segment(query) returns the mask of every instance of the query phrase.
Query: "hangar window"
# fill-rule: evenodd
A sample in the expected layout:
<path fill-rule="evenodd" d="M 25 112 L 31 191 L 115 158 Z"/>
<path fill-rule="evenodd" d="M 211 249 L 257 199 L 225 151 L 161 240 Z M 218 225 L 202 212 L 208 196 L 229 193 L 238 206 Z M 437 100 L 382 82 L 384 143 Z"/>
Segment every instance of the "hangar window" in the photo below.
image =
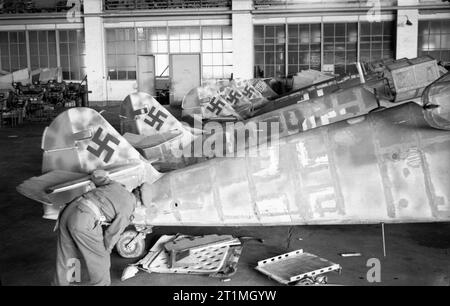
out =
<path fill-rule="evenodd" d="M 419 21 L 418 48 L 418 55 L 421 56 L 425 55 L 429 55 L 439 61 L 450 62 L 450 20 L 434 20 L 430 21 Z"/>
<path fill-rule="evenodd" d="M 120 29 L 106 29 L 106 53 L 107 57 L 106 59 L 109 79 L 114 80 L 136 80 L 136 58 L 135 35 L 134 28 L 122 28 Z"/>
<path fill-rule="evenodd" d="M 321 70 L 321 24 L 290 24 L 288 27 L 288 74 L 296 74 L 298 71 L 310 69 Z"/>
<path fill-rule="evenodd" d="M 60 61 L 62 69 L 62 75 L 64 80 L 81 80 L 86 76 L 85 55 L 86 53 L 85 46 L 84 30 L 59 30 L 59 39 L 60 57 Z"/>
<path fill-rule="evenodd" d="M 30 60 L 30 64 L 31 70 L 48 68 L 53 68 L 57 67 L 57 58 L 56 31 L 39 30 L 41 31 L 29 31 L 29 38 Z"/>
<path fill-rule="evenodd" d="M 0 32 L 0 70 L 11 72 L 18 70 L 27 68 L 27 63 L 26 40 L 25 31 L 16 31 L 14 32 Z"/>
<path fill-rule="evenodd" d="M 169 54 L 168 31 L 168 27 L 156 27 L 154 28 L 137 28 L 137 40 L 138 54 L 151 54 L 155 56 L 155 72 L 156 76 L 168 77 L 169 73 L 168 65 L 169 59 L 168 52 Z"/>
<path fill-rule="evenodd" d="M 200 27 L 169 27 L 170 52 L 171 53 L 200 53 Z"/>
<path fill-rule="evenodd" d="M 232 71 L 232 41 L 231 26 L 206 26 L 202 28 L 202 75 L 203 79 L 217 79 L 230 78 Z"/>
<path fill-rule="evenodd" d="M 324 55 L 323 64 L 333 68 L 324 70 L 334 70 L 334 73 L 338 74 L 357 73 L 355 62 L 357 61 L 357 50 L 358 38 L 357 23 L 325 23 L 323 26 L 323 37 L 324 35 L 323 50 Z"/>
<path fill-rule="evenodd" d="M 393 59 L 394 57 L 395 43 L 394 30 L 396 26 L 394 21 L 385 21 L 381 22 L 360 22 L 360 62 L 369 62 L 384 59 Z"/>
<path fill-rule="evenodd" d="M 255 66 L 255 77 L 282 77 L 286 75 L 285 62 L 286 38 L 285 25 L 257 25 L 254 29 Z"/>

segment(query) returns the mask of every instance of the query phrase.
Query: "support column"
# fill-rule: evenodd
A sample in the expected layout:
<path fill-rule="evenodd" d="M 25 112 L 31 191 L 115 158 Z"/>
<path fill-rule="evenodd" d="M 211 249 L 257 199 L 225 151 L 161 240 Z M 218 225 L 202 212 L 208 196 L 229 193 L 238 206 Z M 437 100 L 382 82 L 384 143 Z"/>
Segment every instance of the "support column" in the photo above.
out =
<path fill-rule="evenodd" d="M 396 59 L 404 58 L 405 57 L 409 58 L 413 58 L 417 57 L 418 41 L 418 17 L 419 13 L 417 9 L 409 10 L 398 9 L 397 14 L 396 55 Z M 419 4 L 417 0 L 398 0 L 398 6 L 414 5 L 418 5 Z"/>
<path fill-rule="evenodd" d="M 254 49 L 253 24 L 251 12 L 253 5 L 253 0 L 232 0 L 232 26 L 233 48 L 233 70 L 234 78 L 249 79 L 254 77 L 253 69 L 254 65 Z"/>
<path fill-rule="evenodd" d="M 105 105 L 107 100 L 105 65 L 105 53 L 103 18 L 95 15 L 102 12 L 102 0 L 84 0 L 84 14 L 92 14 L 92 15 L 84 17 L 84 25 L 86 49 L 86 67 L 89 92 L 89 102 L 95 104 L 101 102 L 100 104 Z"/>

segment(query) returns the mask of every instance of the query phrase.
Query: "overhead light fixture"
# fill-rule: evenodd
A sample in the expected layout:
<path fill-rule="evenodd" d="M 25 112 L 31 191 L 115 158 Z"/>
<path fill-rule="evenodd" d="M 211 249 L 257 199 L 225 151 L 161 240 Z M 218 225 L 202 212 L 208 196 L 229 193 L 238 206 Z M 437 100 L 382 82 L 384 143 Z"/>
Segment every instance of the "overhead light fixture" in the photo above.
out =
<path fill-rule="evenodd" d="M 409 26 L 412 26 L 413 24 L 409 19 L 409 18 L 406 14 L 406 19 L 407 17 L 406 22 L 405 24 Z"/>

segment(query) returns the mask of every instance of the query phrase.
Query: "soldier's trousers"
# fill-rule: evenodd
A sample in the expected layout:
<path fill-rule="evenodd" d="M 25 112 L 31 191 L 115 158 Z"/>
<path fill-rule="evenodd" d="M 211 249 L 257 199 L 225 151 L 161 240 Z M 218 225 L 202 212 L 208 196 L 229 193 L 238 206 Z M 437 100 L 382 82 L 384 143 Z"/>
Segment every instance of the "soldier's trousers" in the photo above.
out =
<path fill-rule="evenodd" d="M 59 219 L 57 246 L 56 271 L 53 284 L 63 286 L 72 283 L 77 280 L 75 273 L 81 273 L 81 264 L 79 272 L 74 270 L 75 262 L 82 263 L 84 258 L 90 279 L 91 285 L 104 286 L 110 285 L 110 255 L 104 246 L 102 226 L 96 220 L 94 212 L 90 209 L 82 204 L 82 199 L 71 203 L 64 209 Z"/>

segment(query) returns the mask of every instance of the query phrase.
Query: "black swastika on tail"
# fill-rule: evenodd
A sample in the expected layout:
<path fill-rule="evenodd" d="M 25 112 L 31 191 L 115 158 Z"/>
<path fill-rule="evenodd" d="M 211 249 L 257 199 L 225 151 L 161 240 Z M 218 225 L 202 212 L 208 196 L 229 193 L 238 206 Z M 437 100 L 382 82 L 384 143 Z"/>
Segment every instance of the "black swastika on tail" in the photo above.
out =
<path fill-rule="evenodd" d="M 145 108 L 141 108 L 143 109 L 140 109 L 133 111 L 133 115 L 136 116 L 137 116 L 141 115 L 146 114 L 147 109 Z"/>
<path fill-rule="evenodd" d="M 223 108 L 225 105 L 226 104 L 222 101 L 221 101 L 215 97 L 214 97 L 207 107 L 205 108 L 208 110 L 217 115 L 219 115 L 223 109 Z"/>
<path fill-rule="evenodd" d="M 226 97 L 227 102 L 228 102 L 233 105 L 234 104 L 239 102 L 239 101 L 242 96 L 240 93 L 234 90 L 233 90 L 229 92 L 229 93 Z"/>
<path fill-rule="evenodd" d="M 104 151 L 106 151 L 106 154 L 103 160 L 106 163 L 108 163 L 115 151 L 112 147 L 108 146 L 109 142 L 111 142 L 116 145 L 120 144 L 120 140 L 111 135 L 107 133 L 103 140 L 99 139 L 103 132 L 103 130 L 100 126 L 92 138 L 92 142 L 93 142 L 98 145 L 98 146 L 97 150 L 90 146 L 87 147 L 87 151 L 99 158 Z"/>
<path fill-rule="evenodd" d="M 156 107 L 153 106 L 150 110 L 147 117 L 144 120 L 145 123 L 153 127 L 158 131 L 159 131 L 164 123 L 164 119 L 168 117 L 168 115 L 163 112 L 159 110 L 156 112 L 155 113 Z"/>
<path fill-rule="evenodd" d="M 249 98 L 251 98 L 256 92 L 255 88 L 251 87 L 248 85 L 246 85 L 243 91 L 242 91 L 245 96 Z"/>

